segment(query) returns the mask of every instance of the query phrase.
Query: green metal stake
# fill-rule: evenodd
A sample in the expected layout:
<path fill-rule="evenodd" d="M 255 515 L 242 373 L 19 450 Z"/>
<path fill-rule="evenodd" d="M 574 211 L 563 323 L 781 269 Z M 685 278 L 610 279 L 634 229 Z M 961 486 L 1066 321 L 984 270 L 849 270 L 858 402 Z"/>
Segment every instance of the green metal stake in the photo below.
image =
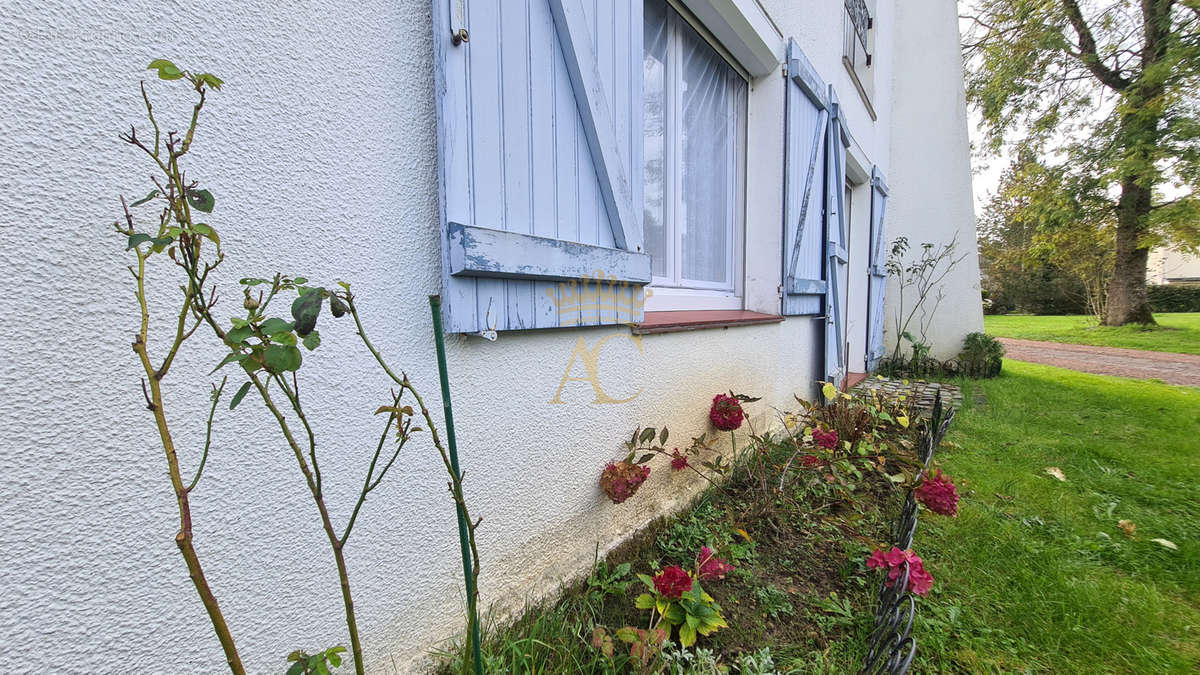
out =
<path fill-rule="evenodd" d="M 462 474 L 459 467 L 453 418 L 442 324 L 441 300 L 439 295 L 429 295 L 429 301 L 431 309 L 445 423 L 451 467 L 457 477 L 461 480 Z M 457 517 L 463 569 L 468 601 L 471 648 L 475 674 L 482 675 L 482 664 L 477 599 L 468 540 L 468 525 L 461 505 L 456 503 Z"/>

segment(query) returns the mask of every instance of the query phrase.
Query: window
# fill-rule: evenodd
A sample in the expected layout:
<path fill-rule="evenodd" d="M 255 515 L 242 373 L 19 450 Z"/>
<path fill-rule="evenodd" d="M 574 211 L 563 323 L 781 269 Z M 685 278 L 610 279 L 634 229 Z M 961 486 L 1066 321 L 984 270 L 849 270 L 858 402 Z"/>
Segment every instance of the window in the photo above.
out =
<path fill-rule="evenodd" d="M 741 309 L 740 289 L 744 186 L 746 79 L 677 11 L 662 0 L 649 0 L 645 3 L 643 134 L 644 160 L 644 235 L 646 252 L 651 255 L 656 300 L 647 302 L 650 309 Z"/>
<path fill-rule="evenodd" d="M 870 98 L 873 92 L 873 78 L 871 74 L 872 58 L 871 49 L 873 45 L 873 20 L 866 0 L 844 0 L 843 62 L 868 108 L 871 108 Z M 873 110 L 871 110 L 872 119 L 876 119 Z"/>

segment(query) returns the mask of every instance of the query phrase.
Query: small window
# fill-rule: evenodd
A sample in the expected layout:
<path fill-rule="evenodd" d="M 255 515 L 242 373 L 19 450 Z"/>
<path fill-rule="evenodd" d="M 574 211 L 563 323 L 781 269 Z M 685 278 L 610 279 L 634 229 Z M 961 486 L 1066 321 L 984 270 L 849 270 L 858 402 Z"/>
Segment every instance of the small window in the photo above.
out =
<path fill-rule="evenodd" d="M 871 51 L 873 47 L 873 18 L 866 0 L 844 0 L 843 63 L 854 80 L 856 86 L 869 107 L 873 88 L 872 66 L 873 60 Z"/>
<path fill-rule="evenodd" d="M 644 228 L 646 252 L 652 256 L 653 286 L 661 290 L 647 306 L 652 309 L 740 309 L 740 269 L 743 223 L 745 137 L 747 82 L 681 14 L 662 0 L 647 0 L 645 7 L 644 62 Z M 667 298 L 687 298 L 676 306 Z"/>

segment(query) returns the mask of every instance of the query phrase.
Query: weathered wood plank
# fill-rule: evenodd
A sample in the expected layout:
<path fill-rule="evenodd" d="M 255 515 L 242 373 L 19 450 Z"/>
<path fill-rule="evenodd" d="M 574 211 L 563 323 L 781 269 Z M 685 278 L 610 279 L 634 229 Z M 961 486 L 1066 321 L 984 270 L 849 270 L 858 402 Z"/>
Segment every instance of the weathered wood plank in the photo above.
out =
<path fill-rule="evenodd" d="M 635 210 L 628 176 L 619 152 L 612 111 L 604 88 L 596 51 L 592 37 L 593 31 L 581 0 L 548 0 L 567 69 L 573 88 L 584 132 L 609 218 L 615 245 L 619 248 L 631 251 L 641 251 L 642 238 L 640 213 Z"/>
<path fill-rule="evenodd" d="M 651 279 L 651 259 L 648 254 L 625 251 L 457 223 L 450 223 L 450 272 L 455 277 L 468 276 L 499 279 L 569 280 L 592 276 L 601 270 L 607 278 L 639 284 L 649 283 Z"/>

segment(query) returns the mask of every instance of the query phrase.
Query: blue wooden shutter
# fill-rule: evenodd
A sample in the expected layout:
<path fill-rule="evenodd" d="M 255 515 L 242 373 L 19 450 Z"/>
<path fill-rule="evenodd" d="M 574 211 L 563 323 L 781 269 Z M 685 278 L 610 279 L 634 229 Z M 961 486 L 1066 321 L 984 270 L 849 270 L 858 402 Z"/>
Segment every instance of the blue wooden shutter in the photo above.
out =
<path fill-rule="evenodd" d="M 826 86 L 794 40 L 789 40 L 787 70 L 789 78 L 785 96 L 785 186 L 782 315 L 820 314 L 827 285 L 823 277 L 824 228 L 823 223 L 825 184 L 825 150 L 830 109 Z"/>
<path fill-rule="evenodd" d="M 444 324 L 449 333 L 640 322 L 644 287 L 651 279 L 650 256 L 642 252 L 642 3 L 542 0 L 514 3 L 491 0 L 433 0 L 438 111 Z M 467 41 L 451 38 L 461 29 L 466 29 Z"/>
<path fill-rule="evenodd" d="M 886 243 L 885 216 L 888 189 L 883 176 L 876 167 L 872 171 L 872 190 L 870 224 L 870 256 L 869 273 L 867 350 L 866 359 L 868 371 L 874 371 L 884 353 L 884 312 L 885 292 L 887 277 L 885 265 L 885 247 Z"/>
<path fill-rule="evenodd" d="M 847 359 L 845 339 L 848 273 L 847 264 L 845 204 L 845 160 L 848 137 L 844 132 L 839 107 L 835 93 L 830 86 L 829 95 L 831 111 L 827 136 L 825 196 L 826 200 L 826 311 L 825 372 L 826 380 L 840 386 L 847 373 Z"/>

